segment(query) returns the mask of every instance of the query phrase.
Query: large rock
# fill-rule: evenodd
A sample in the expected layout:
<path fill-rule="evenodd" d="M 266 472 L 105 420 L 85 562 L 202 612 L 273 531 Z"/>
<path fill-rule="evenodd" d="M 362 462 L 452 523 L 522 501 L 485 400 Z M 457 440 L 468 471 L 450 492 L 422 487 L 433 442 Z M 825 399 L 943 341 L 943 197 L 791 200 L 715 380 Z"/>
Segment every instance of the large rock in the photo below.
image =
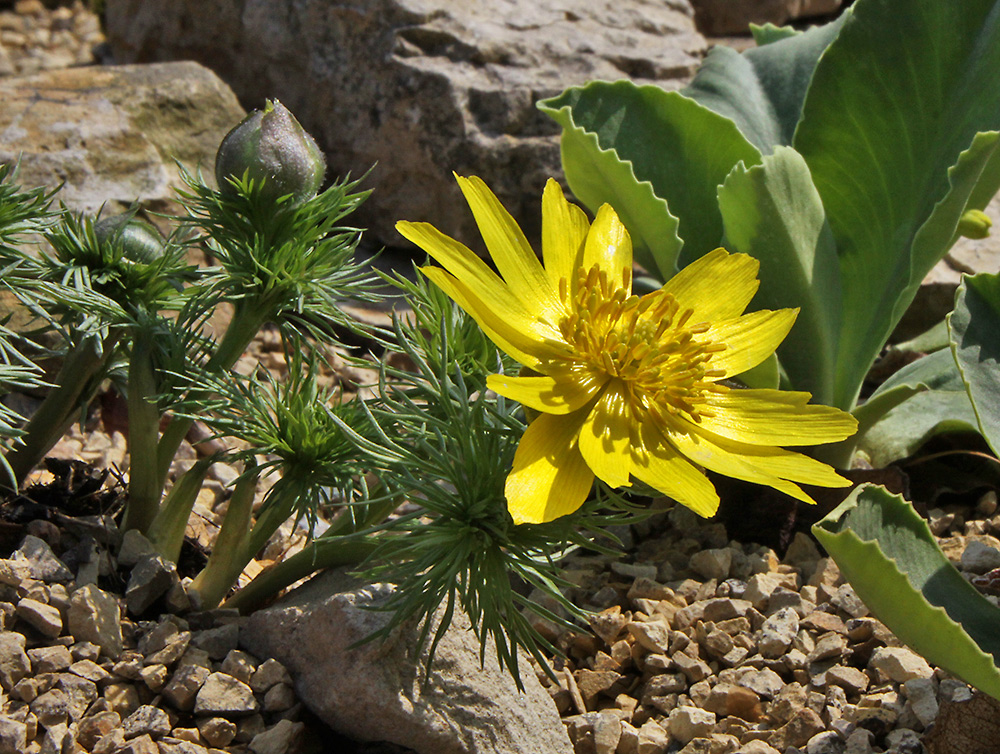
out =
<path fill-rule="evenodd" d="M 691 0 L 694 7 L 697 26 L 702 33 L 713 35 L 741 35 L 750 33 L 749 25 L 771 23 L 783 25 L 792 20 L 832 13 L 838 10 L 843 0 Z"/>
<path fill-rule="evenodd" d="M 137 199 L 153 209 L 167 209 L 173 188 L 181 185 L 175 158 L 190 169 L 203 165 L 206 177 L 213 176 L 214 154 L 222 137 L 244 114 L 234 94 L 215 74 L 195 62 L 137 66 L 72 68 L 0 80 L 0 163 L 20 159 L 20 184 L 26 187 L 41 185 L 53 187 L 65 182 L 58 198 L 74 209 L 95 212 L 107 201 L 112 207 L 127 206 Z"/>
<path fill-rule="evenodd" d="M 326 151 L 332 173 L 359 175 L 378 163 L 367 184 L 376 190 L 357 215 L 383 243 L 401 243 L 392 226 L 397 219 L 425 220 L 468 241 L 479 236 L 452 177 L 452 172 L 479 175 L 491 185 L 532 238 L 538 236 L 540 195 L 547 176 L 560 174 L 557 126 L 535 109 L 535 101 L 589 80 L 625 78 L 675 89 L 693 73 L 706 44 L 695 30 L 688 0 L 564 0 L 557 4 L 527 0 L 372 0 L 362 3 L 345 0 L 106 0 L 107 38 L 120 63 L 192 58 L 210 67 L 231 85 L 246 106 L 259 107 L 266 96 L 280 98 Z"/>
<path fill-rule="evenodd" d="M 387 741 L 416 750 L 421 754 L 571 754 L 573 749 L 555 707 L 526 663 L 521 677 L 525 690 L 519 693 L 510 675 L 498 668 L 492 647 L 486 650 L 486 667 L 480 667 L 478 643 L 464 614 L 458 614 L 438 646 L 429 679 L 425 680 L 422 661 L 426 656 L 426 647 L 418 660 L 413 649 L 418 630 L 412 625 L 402 627 L 385 643 L 376 641 L 351 649 L 354 644 L 387 624 L 389 614 L 367 608 L 381 603 L 392 587 L 386 585 L 360 586 L 341 571 L 330 571 L 316 578 L 270 608 L 253 613 L 241 630 L 241 643 L 256 656 L 276 658 L 292 672 L 299 698 L 332 728 L 361 741 Z"/>

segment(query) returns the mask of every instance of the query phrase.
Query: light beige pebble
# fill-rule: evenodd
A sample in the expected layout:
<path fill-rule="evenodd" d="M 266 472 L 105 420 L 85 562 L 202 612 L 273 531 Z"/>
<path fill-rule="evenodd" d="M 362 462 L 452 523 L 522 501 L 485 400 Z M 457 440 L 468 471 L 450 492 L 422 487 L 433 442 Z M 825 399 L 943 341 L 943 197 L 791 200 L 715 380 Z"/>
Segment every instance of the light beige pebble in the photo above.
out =
<path fill-rule="evenodd" d="M 827 683 L 835 685 L 852 694 L 859 694 L 864 692 L 867 688 L 869 684 L 869 678 L 864 672 L 856 668 L 840 665 L 835 665 L 826 671 Z"/>
<path fill-rule="evenodd" d="M 926 661 L 919 655 L 906 647 L 880 647 L 873 652 L 868 667 L 881 671 L 891 680 L 897 683 L 902 683 L 917 678 L 931 678 L 933 671 Z"/>
<path fill-rule="evenodd" d="M 638 729 L 636 754 L 662 754 L 669 743 L 669 738 L 668 734 L 660 724 L 653 720 L 648 720 Z"/>
<path fill-rule="evenodd" d="M 705 738 L 711 733 L 717 717 L 712 712 L 692 706 L 679 706 L 669 714 L 666 727 L 671 737 L 684 744 L 695 738 Z"/>
<path fill-rule="evenodd" d="M 31 626 L 44 636 L 51 638 L 58 636 L 62 631 L 63 625 L 62 618 L 57 608 L 34 599 L 20 599 L 16 607 L 15 614 L 18 618 Z"/>
<path fill-rule="evenodd" d="M 642 647 L 652 654 L 667 654 L 670 648 L 672 632 L 666 621 L 658 620 L 647 622 L 634 621 L 627 623 L 625 627 L 630 636 Z"/>
<path fill-rule="evenodd" d="M 732 550 L 728 548 L 703 549 L 692 555 L 689 562 L 689 567 L 697 573 L 707 579 L 723 580 L 729 577 L 733 558 Z"/>

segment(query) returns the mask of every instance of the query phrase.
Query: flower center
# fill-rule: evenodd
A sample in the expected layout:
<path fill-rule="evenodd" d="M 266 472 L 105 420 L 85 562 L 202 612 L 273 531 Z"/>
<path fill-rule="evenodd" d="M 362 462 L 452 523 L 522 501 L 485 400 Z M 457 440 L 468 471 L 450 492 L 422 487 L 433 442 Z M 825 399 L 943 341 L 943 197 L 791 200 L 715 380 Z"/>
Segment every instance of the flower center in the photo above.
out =
<path fill-rule="evenodd" d="M 709 331 L 709 323 L 691 323 L 692 308 L 681 310 L 673 295 L 660 289 L 643 296 L 625 296 L 631 282 L 631 270 L 624 268 L 621 283 L 610 280 L 606 272 L 596 265 L 588 270 L 578 269 L 575 294 L 571 299 L 567 279 L 560 280 L 560 295 L 571 311 L 560 323 L 561 333 L 576 351 L 580 360 L 590 368 L 622 381 L 631 395 L 633 410 L 664 410 L 673 415 L 682 413 L 695 422 L 711 414 L 702 407 L 706 393 L 724 393 L 728 388 L 715 382 L 725 376 L 725 371 L 709 368 L 713 355 L 726 349 L 726 345 L 695 337 Z"/>

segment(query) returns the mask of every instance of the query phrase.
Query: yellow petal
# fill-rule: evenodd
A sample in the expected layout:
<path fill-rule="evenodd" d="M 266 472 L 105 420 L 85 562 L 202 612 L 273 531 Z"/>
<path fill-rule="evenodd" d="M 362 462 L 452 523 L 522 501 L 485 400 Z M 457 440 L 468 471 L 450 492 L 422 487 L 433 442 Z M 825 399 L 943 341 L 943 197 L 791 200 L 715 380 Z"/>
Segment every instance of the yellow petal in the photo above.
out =
<path fill-rule="evenodd" d="M 630 485 L 631 464 L 630 436 L 634 418 L 621 381 L 614 379 L 609 382 L 604 392 L 588 415 L 580 431 L 579 442 L 580 453 L 596 476 L 612 488 Z"/>
<path fill-rule="evenodd" d="M 606 375 L 594 373 L 590 371 L 578 370 L 571 373 L 561 373 L 555 376 L 514 376 L 495 374 L 487 377 L 487 387 L 497 393 L 540 412 L 559 415 L 566 415 L 582 408 L 594 399 L 607 381 Z"/>
<path fill-rule="evenodd" d="M 463 244 L 444 234 L 428 223 L 401 221 L 396 223 L 396 228 L 401 235 L 425 251 L 454 276 L 458 278 L 481 298 L 492 303 L 503 311 L 509 311 L 521 319 L 533 320 L 537 318 L 510 290 L 505 282 L 474 253 Z"/>
<path fill-rule="evenodd" d="M 720 247 L 704 255 L 687 266 L 664 284 L 663 289 L 675 297 L 682 311 L 688 308 L 693 309 L 692 324 L 735 318 L 742 314 L 760 286 L 757 277 L 760 262 L 746 254 L 730 254 Z"/>
<path fill-rule="evenodd" d="M 559 184 L 550 178 L 547 182 L 544 190 L 542 204 L 542 251 L 545 270 L 552 287 L 558 291 L 560 279 L 565 278 L 569 284 L 568 291 L 575 285 L 577 271 L 582 264 L 583 248 L 590 225 L 585 213 L 578 207 L 567 201 Z"/>
<path fill-rule="evenodd" d="M 632 447 L 632 473 L 637 479 L 681 503 L 703 517 L 710 517 L 717 511 L 720 501 L 715 488 L 703 473 L 676 451 L 651 424 L 644 423 L 641 432 L 641 441 Z"/>
<path fill-rule="evenodd" d="M 473 212 L 477 224 L 496 267 L 514 295 L 522 301 L 526 307 L 553 322 L 557 322 L 565 310 L 558 297 L 558 288 L 552 286 L 543 268 L 518 225 L 483 181 L 476 177 L 467 178 L 456 176 L 460 187 Z"/>
<path fill-rule="evenodd" d="M 849 485 L 849 481 L 840 476 L 829 466 L 806 456 L 779 448 L 747 445 L 714 435 L 692 424 L 689 432 L 667 432 L 670 441 L 683 455 L 706 468 L 726 476 L 772 487 L 802 501 L 810 503 L 816 502 L 794 482 L 829 487 L 839 487 Z"/>
<path fill-rule="evenodd" d="M 596 264 L 607 273 L 610 280 L 618 287 L 625 287 L 627 295 L 631 293 L 631 274 L 633 254 L 630 236 L 611 206 L 606 204 L 600 208 L 587 236 L 584 248 L 582 268 L 588 270 Z M 623 273 L 628 270 L 628 286 L 624 286 Z"/>
<path fill-rule="evenodd" d="M 567 416 L 539 415 L 526 429 L 515 454 L 513 468 L 506 481 L 505 490 L 509 511 L 515 523 L 544 523 L 574 512 L 584 503 L 593 483 L 594 475 L 580 455 L 576 440 L 584 415 L 579 413 Z"/>
<path fill-rule="evenodd" d="M 715 416 L 704 416 L 699 427 L 732 440 L 757 445 L 787 446 L 814 445 L 839 441 L 851 436 L 857 430 L 857 421 L 853 416 L 833 407 L 822 405 L 807 405 L 811 397 L 809 393 L 761 389 L 731 390 L 722 394 L 706 394 L 706 403 Z"/>
<path fill-rule="evenodd" d="M 543 363 L 564 358 L 570 354 L 568 347 L 562 340 L 560 334 L 541 322 L 528 320 L 524 317 L 515 316 L 514 311 L 498 313 L 459 279 L 439 268 L 425 266 L 420 270 L 450 297 L 476 321 L 486 334 L 498 347 L 520 363 L 530 367 L 536 367 Z"/>
<path fill-rule="evenodd" d="M 702 337 L 725 345 L 727 349 L 714 355 L 709 364 L 710 368 L 724 370 L 726 377 L 737 375 L 756 366 L 772 354 L 787 335 L 795 321 L 799 309 L 782 309 L 773 311 L 765 310 L 750 313 L 735 319 L 714 323 Z"/>

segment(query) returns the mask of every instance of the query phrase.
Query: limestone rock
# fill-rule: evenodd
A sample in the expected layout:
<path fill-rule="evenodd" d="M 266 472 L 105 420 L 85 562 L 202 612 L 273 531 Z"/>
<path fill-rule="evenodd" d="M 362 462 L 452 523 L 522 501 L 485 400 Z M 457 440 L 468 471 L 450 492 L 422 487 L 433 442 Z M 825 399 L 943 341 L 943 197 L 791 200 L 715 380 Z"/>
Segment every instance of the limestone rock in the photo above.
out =
<path fill-rule="evenodd" d="M 206 176 L 210 176 L 216 148 L 225 134 L 244 114 L 232 92 L 209 70 L 193 62 L 137 66 L 72 68 L 0 80 L 0 163 L 21 158 L 19 181 L 24 186 L 65 184 L 57 197 L 73 209 L 95 212 L 106 202 L 125 208 L 138 198 L 153 208 L 163 209 L 173 197 L 172 188 L 181 185 L 175 158 L 191 169 L 207 166 Z"/>
<path fill-rule="evenodd" d="M 107 0 L 107 36 L 115 58 L 124 63 L 185 59 L 197 60 L 217 72 L 247 105 L 261 106 L 265 97 L 279 97 L 326 152 L 330 173 L 360 175 L 378 163 L 367 184 L 376 190 L 357 214 L 357 222 L 372 229 L 376 240 L 394 246 L 401 242 L 393 227 L 397 219 L 428 221 L 468 242 L 479 242 L 471 216 L 451 174 L 478 174 L 494 189 L 531 238 L 539 237 L 541 192 L 546 178 L 560 173 L 558 127 L 535 108 L 536 101 L 588 80 L 629 78 L 675 90 L 693 73 L 706 42 L 695 30 L 690 5 L 684 0 L 566 0 L 556 6 L 531 0 L 482 3 L 463 0 L 376 0 L 364 3 L 330 0 L 277 3 L 260 0 Z"/>
<path fill-rule="evenodd" d="M 388 585 L 360 586 L 340 571 L 330 571 L 316 578 L 275 605 L 252 614 L 241 630 L 241 643 L 256 656 L 277 658 L 294 675 L 299 698 L 332 728 L 361 741 L 389 741 L 424 753 L 455 754 L 489 751 L 498 754 L 569 754 L 574 750 L 553 704 L 533 673 L 525 667 L 521 677 L 525 690 L 518 692 L 512 678 L 496 665 L 494 650 L 487 647 L 485 667 L 480 667 L 478 641 L 470 630 L 467 617 L 458 613 L 436 650 L 434 664 L 425 684 L 423 664 L 412 655 L 418 627 L 405 625 L 385 643 L 376 641 L 351 649 L 351 645 L 387 624 L 388 614 L 364 608 L 381 603 L 392 588 Z"/>
<path fill-rule="evenodd" d="M 72 596 L 67 618 L 69 631 L 79 641 L 89 641 L 99 646 L 104 654 L 113 659 L 117 659 L 121 655 L 123 644 L 119 607 L 116 599 L 91 583 L 76 590 Z"/>
<path fill-rule="evenodd" d="M 840 6 L 843 0 L 691 0 L 695 10 L 695 17 L 699 30 L 706 34 L 719 36 L 749 34 L 749 24 L 772 23 L 781 26 L 794 19 L 810 17 L 835 12 Z"/>

